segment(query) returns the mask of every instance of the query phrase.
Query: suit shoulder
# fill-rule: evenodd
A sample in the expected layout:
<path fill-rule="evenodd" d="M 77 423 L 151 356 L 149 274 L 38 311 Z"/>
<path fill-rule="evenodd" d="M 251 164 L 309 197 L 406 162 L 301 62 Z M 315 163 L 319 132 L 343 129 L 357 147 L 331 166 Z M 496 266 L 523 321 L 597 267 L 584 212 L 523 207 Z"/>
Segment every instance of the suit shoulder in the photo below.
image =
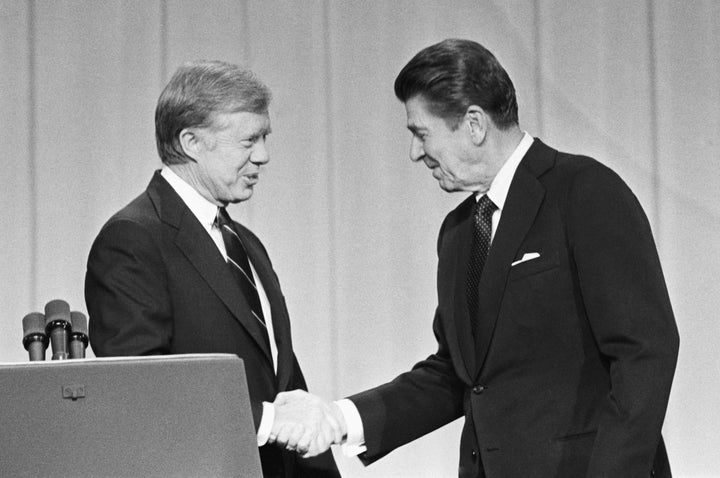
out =
<path fill-rule="evenodd" d="M 121 247 L 134 247 L 141 243 L 150 244 L 158 241 L 162 233 L 161 222 L 147 193 L 143 192 L 124 207 L 111 216 L 103 225 L 93 243 L 92 250 L 112 244 Z"/>
<path fill-rule="evenodd" d="M 556 158 L 555 167 L 552 169 L 553 173 L 569 177 L 573 177 L 579 174 L 584 174 L 590 172 L 598 172 L 610 169 L 598 160 L 588 156 L 568 153 L 558 151 Z"/>
<path fill-rule="evenodd" d="M 638 224 L 644 231 L 648 226 L 648 220 L 640 201 L 628 185 L 614 170 L 591 157 L 558 152 L 555 165 L 540 181 L 544 184 L 548 197 L 556 205 L 568 224 L 593 223 L 613 216 L 615 224 Z"/>
<path fill-rule="evenodd" d="M 158 215 L 147 193 L 143 192 L 129 203 L 110 217 L 103 227 L 119 222 L 126 222 L 135 223 L 147 227 L 160 223 Z"/>
<path fill-rule="evenodd" d="M 614 170 L 597 160 L 588 156 L 558 152 L 554 166 L 541 180 L 550 189 L 562 190 L 568 193 L 582 191 L 600 193 L 621 190 L 630 191 L 629 187 Z"/>

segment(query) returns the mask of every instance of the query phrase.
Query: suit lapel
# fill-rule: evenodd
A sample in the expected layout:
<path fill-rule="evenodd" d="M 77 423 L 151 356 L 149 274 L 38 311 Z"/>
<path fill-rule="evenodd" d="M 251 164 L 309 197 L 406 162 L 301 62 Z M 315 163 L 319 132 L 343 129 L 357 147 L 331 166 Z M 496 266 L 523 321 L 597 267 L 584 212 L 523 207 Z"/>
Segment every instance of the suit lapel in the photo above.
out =
<path fill-rule="evenodd" d="M 475 346 L 473 342 L 465 286 L 473 232 L 473 216 L 472 216 L 474 196 L 471 196 L 457 208 L 458 222 L 448 227 L 444 241 L 443 250 L 447 250 L 454 260 L 448 261 L 449 270 L 445 270 L 445 261 L 440 261 L 440 267 L 438 281 L 441 285 L 447 281 L 448 290 L 452 299 L 452 305 L 449 309 L 453 315 L 446 322 L 448 344 L 451 350 L 459 350 L 467 373 L 464 379 L 470 384 L 475 370 Z"/>
<path fill-rule="evenodd" d="M 277 363 L 277 374 L 279 390 L 285 390 L 290 382 L 294 363 L 292 349 L 290 323 L 288 313 L 277 277 L 268 258 L 267 254 L 257 240 L 243 228 L 236 228 L 246 248 L 247 253 L 256 271 L 264 289 L 271 307 L 272 325 L 278 352 Z"/>
<path fill-rule="evenodd" d="M 266 354 L 267 359 L 271 361 L 271 353 L 265 337 L 263 327 L 252 315 L 250 307 L 243 295 L 239 292 L 234 276 L 219 252 L 216 246 L 203 227 L 178 195 L 157 171 L 148 188 L 148 193 L 155 206 L 161 220 L 176 231 L 174 242 L 215 293 Z"/>
<path fill-rule="evenodd" d="M 475 342 L 477 374 L 481 371 L 486 358 L 497 322 L 511 264 L 536 217 L 545 195 L 545 189 L 536 178 L 552 165 L 555 152 L 536 139 L 517 169 L 511 184 L 501 217 L 482 275 L 479 286 L 479 320 Z"/>

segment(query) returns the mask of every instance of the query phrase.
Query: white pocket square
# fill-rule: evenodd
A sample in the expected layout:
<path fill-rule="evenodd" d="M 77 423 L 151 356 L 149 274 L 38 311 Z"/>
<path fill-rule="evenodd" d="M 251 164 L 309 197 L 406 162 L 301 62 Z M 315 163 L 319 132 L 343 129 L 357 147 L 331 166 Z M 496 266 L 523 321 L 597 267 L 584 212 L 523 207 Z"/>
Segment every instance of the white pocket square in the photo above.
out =
<path fill-rule="evenodd" d="M 518 260 L 511 263 L 511 267 L 515 266 L 521 263 L 529 261 L 540 257 L 540 254 L 536 252 L 532 252 L 528 253 L 525 253 L 522 258 Z"/>

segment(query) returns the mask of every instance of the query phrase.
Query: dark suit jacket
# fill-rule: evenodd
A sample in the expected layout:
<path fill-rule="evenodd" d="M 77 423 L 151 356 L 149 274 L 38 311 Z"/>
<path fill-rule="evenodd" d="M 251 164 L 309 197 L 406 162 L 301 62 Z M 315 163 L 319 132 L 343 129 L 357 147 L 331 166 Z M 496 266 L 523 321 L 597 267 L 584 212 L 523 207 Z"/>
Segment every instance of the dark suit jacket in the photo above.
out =
<path fill-rule="evenodd" d="M 588 477 L 625 478 L 671 475 L 660 434 L 677 359 L 678 334 L 649 224 L 635 196 L 616 174 L 592 159 L 560 153 L 536 139 L 515 173 L 479 286 L 480 307 L 477 336 L 473 339 L 466 302 L 465 281 L 472 234 L 472 196 L 447 215 L 438 238 L 437 308 L 433 325 L 438 344 L 437 352 L 388 384 L 350 397 L 358 408 L 364 424 L 367 451 L 361 458 L 368 464 L 396 448 L 459 417 L 466 417 L 461 438 L 459 476 L 468 477 L 486 476 L 490 478 L 549 477 L 567 478 Z M 538 252 L 541 257 L 511 266 L 526 253 Z"/>
<path fill-rule="evenodd" d="M 112 356 L 195 353 L 234 353 L 244 360 L 256 428 L 262 415 L 262 401 L 272 402 L 278 392 L 307 387 L 292 347 L 290 324 L 283 294 L 267 253 L 258 238 L 241 224 L 234 225 L 245 246 L 269 299 L 278 350 L 277 376 L 274 370 L 269 347 L 263 339 L 261 325 L 251 315 L 249 306 L 215 244 L 194 215 L 162 176 L 157 171 L 145 192 L 111 218 L 104 226 L 93 244 L 88 261 L 85 289 L 86 302 L 89 315 L 89 335 L 92 348 L 97 356 Z M 265 476 L 339 476 L 330 452 L 316 459 L 302 460 L 272 444 L 259 448 Z"/>

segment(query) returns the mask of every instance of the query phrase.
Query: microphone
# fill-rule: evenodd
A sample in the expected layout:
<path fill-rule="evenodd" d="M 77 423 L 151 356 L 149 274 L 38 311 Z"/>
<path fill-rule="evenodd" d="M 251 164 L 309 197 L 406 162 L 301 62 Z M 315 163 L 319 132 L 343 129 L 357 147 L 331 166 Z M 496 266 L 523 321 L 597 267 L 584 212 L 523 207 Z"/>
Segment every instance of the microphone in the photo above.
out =
<path fill-rule="evenodd" d="M 88 345 L 88 334 L 87 319 L 85 315 L 77 311 L 72 311 L 71 314 L 72 331 L 70 335 L 70 340 L 69 344 L 70 348 L 70 359 L 80 359 L 85 358 L 85 351 Z"/>
<path fill-rule="evenodd" d="M 46 327 L 46 332 L 50 337 L 50 341 L 52 348 L 52 360 L 63 360 L 68 358 L 68 334 L 70 333 L 72 326 L 69 304 L 62 300 L 57 299 L 47 303 L 45 307 Z"/>
<path fill-rule="evenodd" d="M 24 347 L 29 353 L 29 357 L 30 361 L 45 361 L 45 351 L 48 346 L 48 338 L 45 325 L 46 323 L 45 317 L 42 313 L 34 312 L 25 316 L 22 321 L 23 325 L 23 343 Z"/>

